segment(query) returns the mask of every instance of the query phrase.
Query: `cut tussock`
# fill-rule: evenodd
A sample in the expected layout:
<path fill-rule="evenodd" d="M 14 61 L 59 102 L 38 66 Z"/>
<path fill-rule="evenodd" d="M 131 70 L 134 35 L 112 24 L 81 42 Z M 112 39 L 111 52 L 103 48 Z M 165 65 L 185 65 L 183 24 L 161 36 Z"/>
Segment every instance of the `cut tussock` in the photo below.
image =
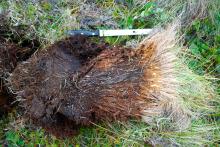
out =
<path fill-rule="evenodd" d="M 181 51 L 177 46 L 176 30 L 178 31 L 178 25 L 173 25 L 164 30 L 161 30 L 142 41 L 137 49 L 132 49 L 117 47 L 110 49 L 106 49 L 100 50 L 99 45 L 95 45 L 100 52 L 90 59 L 86 57 L 87 61 L 78 67 L 73 67 L 72 61 L 66 59 L 66 55 L 72 56 L 78 60 L 78 55 L 73 53 L 78 51 L 74 43 L 79 44 L 79 49 L 84 48 L 85 44 L 80 44 L 77 38 L 71 38 L 57 42 L 46 50 L 40 50 L 25 62 L 17 66 L 9 80 L 12 86 L 11 89 L 17 93 L 18 97 L 22 97 L 26 100 L 20 102 L 26 110 L 27 116 L 36 121 L 43 126 L 45 125 L 58 126 L 63 123 L 66 131 L 69 131 L 68 126 L 77 129 L 81 126 L 102 122 L 128 121 L 132 117 L 145 122 L 146 129 L 141 129 L 141 131 L 146 131 L 149 127 L 153 132 L 156 126 L 157 133 L 152 136 L 162 135 L 169 136 L 166 132 L 177 132 L 186 131 L 190 127 L 192 122 L 214 111 L 214 107 L 210 105 L 215 99 L 214 89 L 204 76 L 200 76 L 196 75 L 186 67 L 179 56 Z M 149 140 L 154 144 L 155 138 L 148 136 L 142 136 L 144 140 Z M 86 54 L 79 52 L 79 61 L 83 60 Z M 67 68 L 56 68 L 58 63 L 63 67 L 67 67 L 71 69 L 66 72 Z M 65 118 L 64 121 L 60 122 L 60 118 Z M 36 72 L 40 75 L 41 79 L 38 78 Z M 44 105 L 51 101 L 51 105 Z M 41 88 L 46 85 L 51 87 Z M 97 50 L 91 46 L 91 50 Z M 85 37 L 82 41 L 85 42 Z M 23 81 L 27 82 L 25 85 Z"/>

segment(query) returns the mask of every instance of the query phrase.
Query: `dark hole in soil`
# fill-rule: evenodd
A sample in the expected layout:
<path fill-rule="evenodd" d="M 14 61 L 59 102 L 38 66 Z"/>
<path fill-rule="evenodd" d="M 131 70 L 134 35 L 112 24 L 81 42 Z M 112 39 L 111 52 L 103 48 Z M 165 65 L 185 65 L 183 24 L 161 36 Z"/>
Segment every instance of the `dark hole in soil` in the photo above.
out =
<path fill-rule="evenodd" d="M 11 111 L 14 105 L 12 105 L 12 101 L 14 100 L 13 97 L 13 95 L 8 93 L 6 89 L 4 88 L 6 87 L 1 87 L 0 92 L 0 120 L 3 116 L 7 115 L 8 112 L 12 112 Z"/>
<path fill-rule="evenodd" d="M 52 123 L 42 124 L 43 128 L 48 132 L 51 133 L 55 136 L 61 139 L 65 139 L 65 137 L 70 137 L 74 135 L 77 135 L 79 133 L 80 125 L 76 125 L 75 122 L 69 119 L 65 116 L 59 112 L 55 114 L 54 118 L 55 122 L 53 121 Z M 41 125 L 40 123 L 37 125 Z"/>
<path fill-rule="evenodd" d="M 19 51 L 21 52 L 17 52 L 16 56 L 19 62 L 24 61 L 26 61 L 36 50 L 40 47 L 40 43 L 36 40 L 23 40 L 20 44 L 21 47 L 24 48 L 23 52 Z"/>

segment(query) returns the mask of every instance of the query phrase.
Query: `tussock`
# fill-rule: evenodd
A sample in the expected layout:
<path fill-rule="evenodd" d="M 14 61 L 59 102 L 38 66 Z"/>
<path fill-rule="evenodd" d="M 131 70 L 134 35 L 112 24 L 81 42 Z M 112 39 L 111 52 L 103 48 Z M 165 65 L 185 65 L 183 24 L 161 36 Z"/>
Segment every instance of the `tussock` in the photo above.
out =
<path fill-rule="evenodd" d="M 178 53 L 175 49 L 175 34 L 177 27 L 169 27 L 168 29 L 162 30 L 141 42 L 139 46 L 135 50 L 121 47 L 108 47 L 105 45 L 99 45 L 94 43 L 88 38 L 75 37 L 60 41 L 43 50 L 40 50 L 25 62 L 17 66 L 9 80 L 13 90 L 17 93 L 20 104 L 24 107 L 27 116 L 54 134 L 63 136 L 69 134 L 72 129 L 73 133 L 81 126 L 86 126 L 103 121 L 107 122 L 118 121 L 126 121 L 131 118 L 135 118 L 143 121 L 149 124 L 153 124 L 155 120 L 158 121 L 162 118 L 167 119 L 173 126 L 165 129 L 174 130 L 182 130 L 187 128 L 190 123 L 191 119 L 200 114 L 200 104 L 203 108 L 204 112 L 210 110 L 207 104 L 212 95 L 204 88 L 202 92 L 206 92 L 207 99 L 200 99 L 196 96 L 192 97 L 184 92 L 189 84 L 200 84 L 198 80 L 189 80 L 189 83 L 182 83 L 181 79 L 188 73 L 187 69 L 178 62 Z M 183 102 L 187 99 L 188 105 Z M 201 84 L 195 87 L 200 88 Z M 193 109 L 190 104 L 194 104 Z M 56 130 L 53 130 L 54 126 L 56 126 Z"/>

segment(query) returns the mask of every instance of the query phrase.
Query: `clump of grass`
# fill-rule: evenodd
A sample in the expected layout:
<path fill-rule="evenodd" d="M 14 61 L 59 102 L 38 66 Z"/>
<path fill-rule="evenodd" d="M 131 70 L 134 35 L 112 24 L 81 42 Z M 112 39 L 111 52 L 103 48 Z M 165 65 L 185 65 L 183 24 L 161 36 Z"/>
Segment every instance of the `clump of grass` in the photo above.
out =
<path fill-rule="evenodd" d="M 7 12 L 7 16 L 10 21 L 9 25 L 13 35 L 18 35 L 18 38 L 19 36 L 21 40 L 33 40 L 37 39 L 38 40 L 44 45 L 48 43 L 52 43 L 57 40 L 64 36 L 64 31 L 68 29 L 68 24 L 72 23 L 72 27 L 74 23 L 77 28 L 77 24 L 74 19 L 74 18 L 71 17 L 71 11 L 69 7 L 67 7 L 67 2 L 63 1 L 63 2 L 52 3 L 46 2 L 19 1 L 15 1 L 11 0 L 8 1 L 4 1 L 4 3 L 2 3 L 2 7 L 4 6 L 5 11 Z"/>

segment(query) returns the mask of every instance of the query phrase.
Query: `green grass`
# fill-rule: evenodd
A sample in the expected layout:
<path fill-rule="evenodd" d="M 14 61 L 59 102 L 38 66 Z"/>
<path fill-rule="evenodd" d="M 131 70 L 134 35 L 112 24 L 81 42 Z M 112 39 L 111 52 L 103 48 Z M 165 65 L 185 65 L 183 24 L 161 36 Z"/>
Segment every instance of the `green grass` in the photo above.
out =
<path fill-rule="evenodd" d="M 52 43 L 57 40 L 63 37 L 64 35 L 64 31 L 68 29 L 71 22 L 71 26 L 73 26 L 77 28 L 77 24 L 74 19 L 72 19 L 70 15 L 72 10 L 68 7 L 68 3 L 64 1 L 62 2 L 58 2 L 53 4 L 48 2 L 40 2 L 22 1 L 18 1 L 16 2 L 12 0 L 8 0 L 8 1 L 3 0 L 3 2 L 1 2 L 0 8 L 5 10 L 7 14 L 9 20 L 9 26 L 11 29 L 13 35 L 17 35 L 17 36 L 21 41 L 24 40 L 38 40 L 43 45 L 45 45 L 49 43 Z"/>
<path fill-rule="evenodd" d="M 220 75 L 220 47 L 219 49 L 220 43 L 220 34 L 219 36 L 220 30 L 220 14 L 216 14 L 216 17 L 215 22 L 211 22 L 210 18 L 206 18 L 202 20 L 198 20 L 194 21 L 193 25 L 187 31 L 186 41 L 187 41 L 190 50 L 191 56 L 192 57 L 190 63 L 189 61 L 189 66 L 195 71 L 200 74 L 204 74 L 209 72 L 212 74 Z"/>
<path fill-rule="evenodd" d="M 220 64 L 220 38 L 219 34 L 220 28 L 220 15 L 217 10 L 218 6 L 215 0 L 213 2 L 208 3 L 210 10 L 205 18 L 198 18 L 185 28 L 183 26 L 183 31 L 186 36 L 184 42 L 189 49 L 184 52 L 183 61 L 194 72 L 188 71 L 184 71 L 178 75 L 182 86 L 179 92 L 183 99 L 183 104 L 185 108 L 192 110 L 195 114 L 191 126 L 187 129 L 183 131 L 168 130 L 174 124 L 165 118 L 155 118 L 155 122 L 149 125 L 140 122 L 132 121 L 125 124 L 118 122 L 111 124 L 100 124 L 90 128 L 81 128 L 79 136 L 63 140 L 58 139 L 46 133 L 41 129 L 31 129 L 26 126 L 17 128 L 9 123 L 15 121 L 10 117 L 0 120 L 0 140 L 4 140 L 11 146 L 34 146 L 39 144 L 47 146 L 69 146 L 73 145 L 78 146 L 149 146 L 149 142 L 152 141 L 158 146 L 172 144 L 183 146 L 190 146 L 215 145 L 219 144 L 220 128 L 220 113 L 219 96 L 215 95 L 212 101 L 208 103 L 213 107 L 207 107 L 208 98 L 210 94 L 215 94 L 219 86 Z M 73 17 L 76 13 L 78 7 L 75 3 L 71 3 L 66 0 L 53 4 L 46 2 L 38 3 L 34 3 L 30 1 L 21 1 L 17 2 L 12 0 L 4 0 L 0 2 L 0 12 L 9 11 L 8 17 L 10 21 L 9 26 L 13 34 L 17 34 L 21 41 L 27 39 L 31 40 L 38 39 L 42 46 L 55 42 L 65 36 L 65 30 L 79 28 L 78 23 Z M 166 3 L 160 3 L 159 7 L 157 3 L 152 1 L 142 5 L 134 3 L 132 0 L 127 0 L 127 5 L 117 4 L 112 0 L 105 0 L 103 1 L 97 0 L 97 4 L 104 9 L 114 8 L 112 15 L 114 19 L 118 24 L 120 28 L 149 28 L 162 25 L 175 19 L 184 8 L 187 1 L 181 0 L 173 0 Z M 144 37 L 108 37 L 104 39 L 111 44 L 124 44 L 131 39 L 140 40 Z M 9 129 L 6 133 L 4 131 L 5 127 Z M 200 75 L 193 74 L 195 72 Z M 25 30 L 20 32 L 19 30 Z"/>

